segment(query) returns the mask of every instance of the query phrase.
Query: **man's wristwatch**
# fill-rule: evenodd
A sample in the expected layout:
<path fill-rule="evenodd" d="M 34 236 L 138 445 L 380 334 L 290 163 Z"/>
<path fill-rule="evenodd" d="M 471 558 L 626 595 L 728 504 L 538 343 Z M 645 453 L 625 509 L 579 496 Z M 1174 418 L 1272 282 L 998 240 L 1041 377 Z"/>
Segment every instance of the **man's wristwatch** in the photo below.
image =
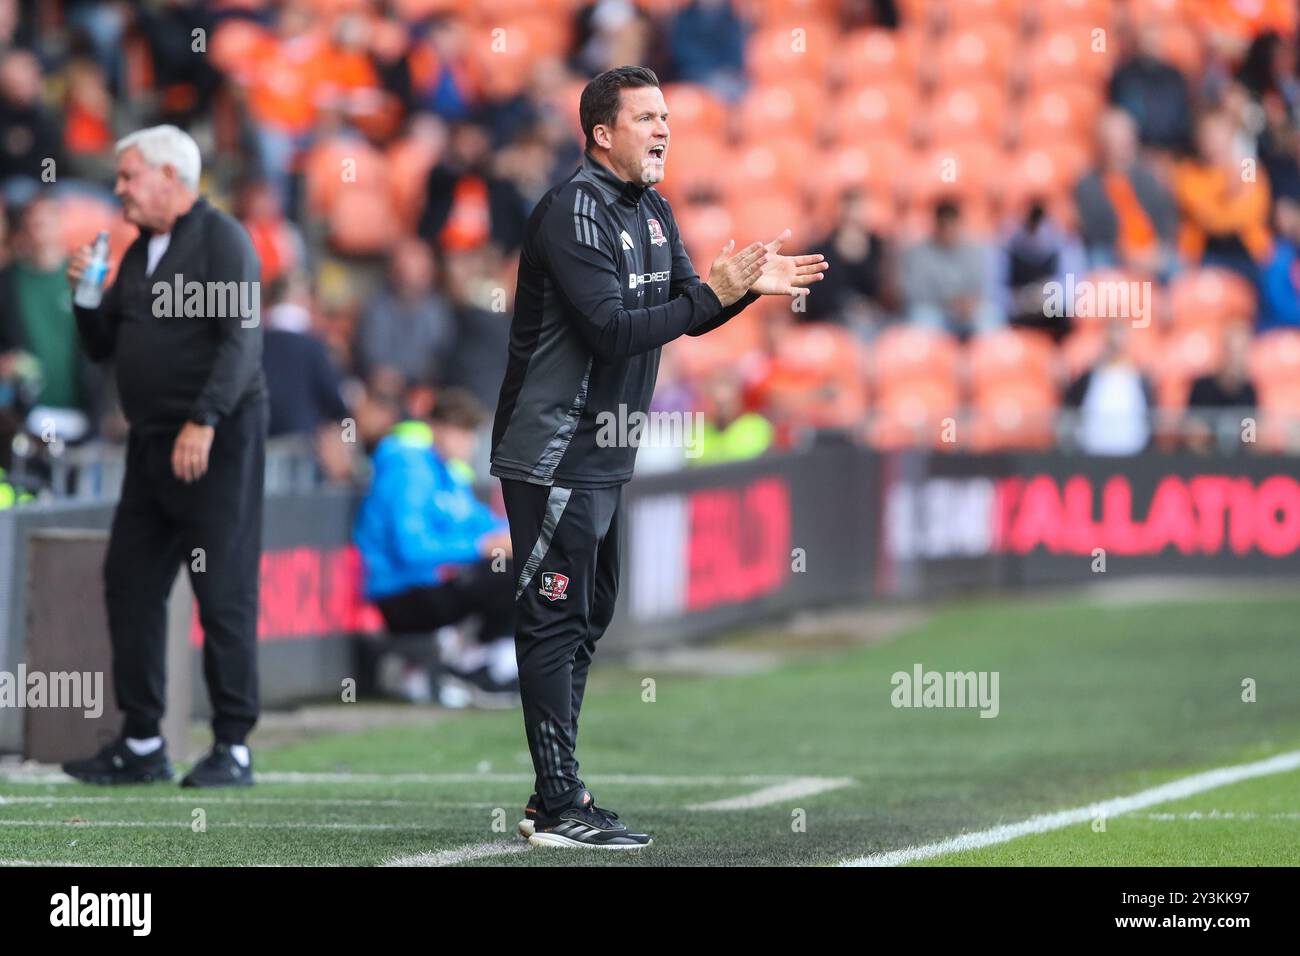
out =
<path fill-rule="evenodd" d="M 205 412 L 203 413 L 195 413 L 190 416 L 189 421 L 199 425 L 210 427 L 214 427 L 218 424 L 220 417 L 216 412 Z"/>

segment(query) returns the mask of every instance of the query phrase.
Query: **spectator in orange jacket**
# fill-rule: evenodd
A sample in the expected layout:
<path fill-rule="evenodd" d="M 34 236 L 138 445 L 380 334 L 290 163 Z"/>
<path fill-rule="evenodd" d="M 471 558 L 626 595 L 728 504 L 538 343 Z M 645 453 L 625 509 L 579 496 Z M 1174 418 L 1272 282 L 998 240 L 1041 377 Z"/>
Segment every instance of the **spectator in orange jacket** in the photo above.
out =
<path fill-rule="evenodd" d="M 1267 175 L 1255 160 L 1239 156 L 1234 143 L 1235 131 L 1231 120 L 1224 113 L 1210 113 L 1201 118 L 1197 131 L 1199 158 L 1178 164 L 1173 177 L 1174 194 L 1184 217 L 1180 243 L 1181 252 L 1189 261 L 1233 269 L 1258 285 L 1259 263 L 1269 258 L 1272 242 L 1269 226 L 1270 190 Z"/>

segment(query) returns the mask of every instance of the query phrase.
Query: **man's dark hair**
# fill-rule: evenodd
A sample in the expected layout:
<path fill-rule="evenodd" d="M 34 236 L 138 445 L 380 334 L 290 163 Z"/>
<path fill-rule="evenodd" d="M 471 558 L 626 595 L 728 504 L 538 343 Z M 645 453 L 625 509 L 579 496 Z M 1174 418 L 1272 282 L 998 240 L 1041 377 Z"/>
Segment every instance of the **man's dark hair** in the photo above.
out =
<path fill-rule="evenodd" d="M 661 86 L 655 72 L 647 68 L 636 66 L 621 66 L 599 74 L 585 86 L 580 99 L 580 122 L 586 138 L 586 149 L 590 150 L 596 145 L 593 134 L 594 128 L 598 125 L 614 126 L 617 117 L 622 89 Z"/>
<path fill-rule="evenodd" d="M 941 225 L 958 220 L 961 215 L 961 206 L 957 200 L 950 198 L 946 198 L 939 201 L 934 208 L 935 223 Z"/>
<path fill-rule="evenodd" d="M 487 414 L 481 403 L 467 390 L 455 386 L 440 390 L 430 415 L 430 420 L 435 426 L 440 423 L 472 431 L 477 429 L 486 420 Z"/>

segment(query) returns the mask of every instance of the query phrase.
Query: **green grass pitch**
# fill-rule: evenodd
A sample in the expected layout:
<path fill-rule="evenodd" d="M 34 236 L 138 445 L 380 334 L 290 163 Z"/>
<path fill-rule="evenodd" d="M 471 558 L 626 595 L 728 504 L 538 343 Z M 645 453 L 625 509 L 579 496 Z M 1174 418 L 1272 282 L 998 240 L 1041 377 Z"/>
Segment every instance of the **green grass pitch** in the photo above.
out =
<path fill-rule="evenodd" d="M 174 783 L 111 789 L 0 775 L 0 860 L 8 863 L 214 865 L 374 865 L 390 861 L 490 865 L 821 865 L 924 844 L 1134 793 L 1200 772 L 1300 750 L 1300 598 L 1243 597 L 1100 607 L 1081 598 L 955 602 L 891 640 L 854 644 L 851 634 L 737 635 L 724 646 L 734 651 L 783 649 L 772 667 L 733 676 L 685 676 L 653 666 L 596 665 L 579 738 L 583 775 L 601 803 L 655 836 L 655 846 L 634 855 L 527 848 L 513 833 L 532 774 L 517 713 L 459 713 L 417 724 L 322 737 L 275 749 L 254 750 L 261 782 L 249 792 L 183 792 Z M 1300 862 L 1300 770 L 1231 784 L 1106 820 L 1103 832 L 1087 822 L 923 861 L 927 865 L 1296 864 Z M 999 716 L 981 719 L 976 710 L 894 708 L 890 677 L 919 663 L 927 670 L 999 672 Z M 1255 702 L 1242 701 L 1242 681 L 1255 680 Z M 645 700 L 645 678 L 654 678 L 654 701 Z"/>

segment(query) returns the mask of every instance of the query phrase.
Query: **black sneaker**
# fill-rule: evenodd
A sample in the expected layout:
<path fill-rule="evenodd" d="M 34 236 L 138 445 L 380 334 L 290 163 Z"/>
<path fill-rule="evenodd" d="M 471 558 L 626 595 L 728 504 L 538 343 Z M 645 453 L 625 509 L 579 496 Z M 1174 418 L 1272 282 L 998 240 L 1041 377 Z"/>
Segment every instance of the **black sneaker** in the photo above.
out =
<path fill-rule="evenodd" d="M 555 816 L 548 816 L 544 810 L 539 809 L 533 833 L 528 842 L 534 846 L 621 850 L 636 850 L 652 845 L 652 839 L 648 834 L 631 832 L 618 818 L 617 813 L 597 807 L 589 791 L 584 789 L 580 793 L 577 804 Z"/>
<path fill-rule="evenodd" d="M 95 784 L 121 784 L 159 782 L 172 779 L 174 774 L 173 768 L 167 756 L 165 743 L 157 749 L 146 755 L 136 755 L 127 745 L 124 738 L 120 737 L 99 751 L 95 756 L 62 764 L 62 770 L 70 776 L 82 781 Z"/>
<path fill-rule="evenodd" d="M 226 787 L 246 787 L 254 785 L 254 778 L 251 757 L 247 767 L 241 766 L 232 754 L 228 745 L 217 743 L 210 752 L 199 761 L 182 780 L 181 787 L 211 788 Z"/>
<path fill-rule="evenodd" d="M 526 840 L 533 835 L 540 804 L 538 794 L 534 792 L 528 799 L 524 812 L 524 818 L 519 821 L 517 828 L 518 834 Z"/>

